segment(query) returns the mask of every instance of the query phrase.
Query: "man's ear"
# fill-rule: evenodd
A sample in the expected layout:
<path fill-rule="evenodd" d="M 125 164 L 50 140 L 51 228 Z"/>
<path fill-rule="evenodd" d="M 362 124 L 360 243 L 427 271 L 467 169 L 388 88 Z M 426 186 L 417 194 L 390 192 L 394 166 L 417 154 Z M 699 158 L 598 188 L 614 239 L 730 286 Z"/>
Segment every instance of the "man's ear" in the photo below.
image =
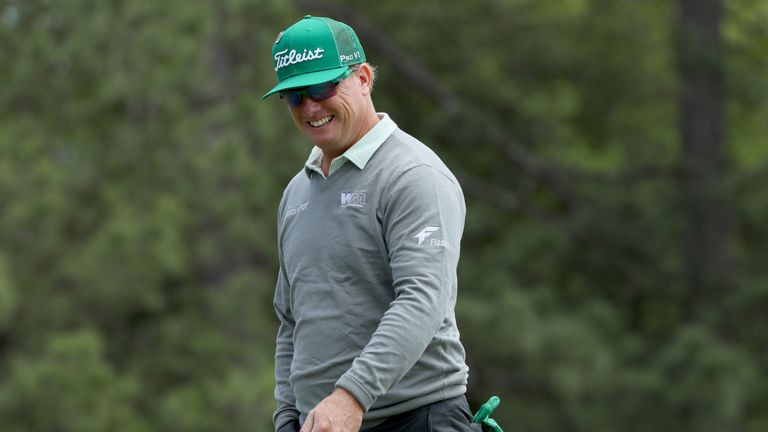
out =
<path fill-rule="evenodd" d="M 361 87 L 363 95 L 370 95 L 371 93 L 373 81 L 373 72 L 370 65 L 367 63 L 363 63 L 358 66 L 356 73 L 357 75 L 357 81 Z"/>

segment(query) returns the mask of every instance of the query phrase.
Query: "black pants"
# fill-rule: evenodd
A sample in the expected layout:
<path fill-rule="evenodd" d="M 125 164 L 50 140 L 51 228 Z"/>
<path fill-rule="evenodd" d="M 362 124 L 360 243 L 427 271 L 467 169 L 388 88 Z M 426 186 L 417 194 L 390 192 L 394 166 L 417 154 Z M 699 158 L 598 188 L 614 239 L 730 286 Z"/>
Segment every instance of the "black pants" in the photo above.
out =
<path fill-rule="evenodd" d="M 470 410 L 466 399 L 464 395 L 438 402 L 387 418 L 384 422 L 372 428 L 366 429 L 361 432 L 481 432 L 481 426 L 471 423 L 473 417 Z"/>

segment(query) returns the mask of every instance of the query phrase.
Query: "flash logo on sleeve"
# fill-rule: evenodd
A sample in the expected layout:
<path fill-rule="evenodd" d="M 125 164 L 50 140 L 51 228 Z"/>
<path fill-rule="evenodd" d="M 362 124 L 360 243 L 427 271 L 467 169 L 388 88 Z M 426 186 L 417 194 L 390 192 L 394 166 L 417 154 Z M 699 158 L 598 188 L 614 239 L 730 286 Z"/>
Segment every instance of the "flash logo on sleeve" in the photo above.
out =
<path fill-rule="evenodd" d="M 417 234 L 417 235 L 413 237 L 418 240 L 418 245 L 421 245 L 424 241 L 427 238 L 432 235 L 435 231 L 439 230 L 439 227 L 433 226 L 427 226 Z"/>

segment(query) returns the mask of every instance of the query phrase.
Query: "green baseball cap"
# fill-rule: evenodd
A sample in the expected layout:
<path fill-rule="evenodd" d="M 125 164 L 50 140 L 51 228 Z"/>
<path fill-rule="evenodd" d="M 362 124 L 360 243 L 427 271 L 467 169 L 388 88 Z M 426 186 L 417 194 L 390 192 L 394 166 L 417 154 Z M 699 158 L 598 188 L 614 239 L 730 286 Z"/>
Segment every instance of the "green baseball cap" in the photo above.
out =
<path fill-rule="evenodd" d="M 278 84 L 262 97 L 263 99 L 275 93 L 294 88 L 300 88 L 334 80 L 342 76 L 351 65 L 366 62 L 365 54 L 358 38 L 353 29 L 347 25 L 329 18 L 308 15 L 279 34 L 273 46 L 272 55 L 278 80 Z"/>

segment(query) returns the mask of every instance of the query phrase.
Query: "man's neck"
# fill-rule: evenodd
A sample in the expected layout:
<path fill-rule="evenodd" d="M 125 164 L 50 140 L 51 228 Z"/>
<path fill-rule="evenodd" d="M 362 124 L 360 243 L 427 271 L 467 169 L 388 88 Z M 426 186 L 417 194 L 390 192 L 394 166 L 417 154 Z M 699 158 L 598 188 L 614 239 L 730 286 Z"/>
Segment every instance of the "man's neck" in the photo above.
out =
<path fill-rule="evenodd" d="M 324 153 L 321 162 L 321 168 L 323 173 L 325 177 L 328 177 L 332 158 L 327 156 Z"/>

